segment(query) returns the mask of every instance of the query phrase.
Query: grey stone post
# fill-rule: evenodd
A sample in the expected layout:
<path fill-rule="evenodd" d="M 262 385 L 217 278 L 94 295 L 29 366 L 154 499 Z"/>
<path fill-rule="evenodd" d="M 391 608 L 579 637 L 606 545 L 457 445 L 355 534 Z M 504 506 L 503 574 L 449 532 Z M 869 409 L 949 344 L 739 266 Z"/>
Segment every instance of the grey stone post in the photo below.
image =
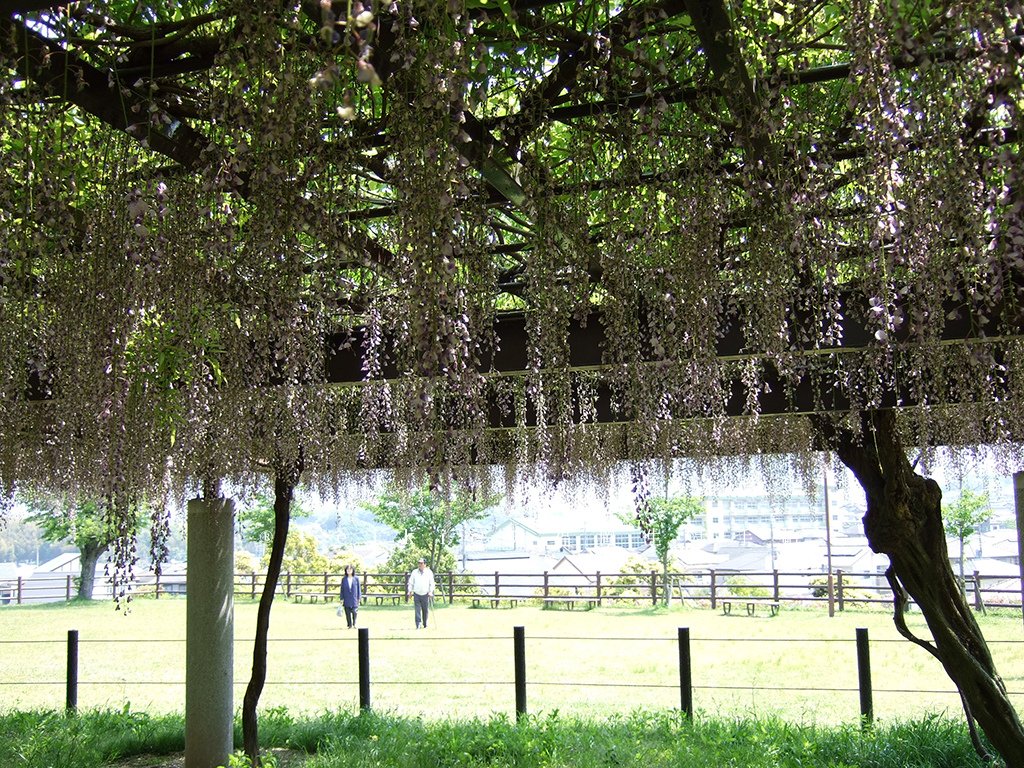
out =
<path fill-rule="evenodd" d="M 233 525 L 234 502 L 227 498 L 189 500 L 187 522 L 187 569 L 185 735 L 185 768 L 212 768 L 226 764 L 233 747 Z"/>
<path fill-rule="evenodd" d="M 1018 562 L 1021 580 L 1022 616 L 1024 616 L 1024 472 L 1015 472 L 1013 478 L 1018 544 Z"/>

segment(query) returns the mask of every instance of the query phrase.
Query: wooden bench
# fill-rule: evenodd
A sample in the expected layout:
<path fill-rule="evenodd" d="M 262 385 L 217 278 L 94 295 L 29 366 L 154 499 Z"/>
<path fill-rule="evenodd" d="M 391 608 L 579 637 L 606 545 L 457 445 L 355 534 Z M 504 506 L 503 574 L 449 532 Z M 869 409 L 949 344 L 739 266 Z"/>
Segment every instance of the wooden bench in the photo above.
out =
<path fill-rule="evenodd" d="M 492 608 L 499 608 L 502 601 L 506 602 L 508 608 L 516 608 L 518 604 L 518 598 L 505 598 L 483 597 L 475 597 L 471 599 L 473 608 L 479 608 L 485 600 L 489 602 Z"/>
<path fill-rule="evenodd" d="M 364 604 L 368 598 L 373 597 L 378 606 L 382 605 L 389 600 L 394 605 L 399 605 L 404 597 L 400 594 L 377 594 L 375 595 L 364 595 L 363 600 Z"/>
<path fill-rule="evenodd" d="M 570 610 L 574 609 L 577 602 L 586 603 L 589 608 L 593 608 L 597 602 L 595 598 L 591 598 L 579 596 L 550 596 L 543 598 L 543 608 L 552 608 L 560 604 L 565 606 Z"/>
<path fill-rule="evenodd" d="M 759 603 L 768 607 L 770 616 L 775 616 L 779 613 L 780 605 L 778 601 L 771 601 L 748 599 L 738 599 L 734 600 L 721 600 L 723 615 L 731 615 L 732 602 L 739 602 L 745 605 L 747 616 L 754 616 L 756 613 L 756 607 Z"/>
<path fill-rule="evenodd" d="M 300 603 L 306 598 L 308 598 L 310 603 L 316 603 L 319 599 L 323 599 L 325 602 L 329 602 L 336 596 L 334 595 L 314 592 L 292 592 L 291 597 L 295 602 Z"/>

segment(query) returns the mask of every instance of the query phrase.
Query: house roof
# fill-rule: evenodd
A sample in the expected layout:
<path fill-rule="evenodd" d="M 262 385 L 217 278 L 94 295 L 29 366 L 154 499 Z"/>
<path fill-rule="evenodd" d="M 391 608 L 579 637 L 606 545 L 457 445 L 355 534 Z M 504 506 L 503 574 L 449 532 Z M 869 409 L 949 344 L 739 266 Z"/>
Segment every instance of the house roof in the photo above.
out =
<path fill-rule="evenodd" d="M 511 516 L 506 516 L 495 523 L 492 527 L 488 528 L 484 527 L 483 531 L 486 536 L 491 536 L 505 528 L 512 527 L 518 527 L 533 533 L 537 533 L 534 529 Z M 475 529 L 479 529 L 479 526 L 474 526 Z"/>
<path fill-rule="evenodd" d="M 670 547 L 670 556 L 685 568 L 704 569 L 716 567 L 727 559 L 726 555 L 711 551 L 703 547 L 681 546 Z"/>
<path fill-rule="evenodd" d="M 558 558 L 548 555 L 523 555 L 519 554 L 511 555 L 507 552 L 492 552 L 483 557 L 479 557 L 479 553 L 467 554 L 465 565 L 465 570 L 478 576 L 484 576 L 493 575 L 496 571 L 502 574 L 541 574 L 545 571 L 550 571 Z"/>
<path fill-rule="evenodd" d="M 551 569 L 552 572 L 574 572 L 585 575 L 592 576 L 598 572 L 605 573 L 619 573 L 630 558 L 637 555 L 631 551 L 620 547 L 598 547 L 581 553 L 566 553 L 559 559 Z"/>
<path fill-rule="evenodd" d="M 73 567 L 77 567 L 80 556 L 80 552 L 67 552 L 62 553 L 47 561 L 36 566 L 33 573 L 51 573 L 59 571 L 66 571 Z"/>

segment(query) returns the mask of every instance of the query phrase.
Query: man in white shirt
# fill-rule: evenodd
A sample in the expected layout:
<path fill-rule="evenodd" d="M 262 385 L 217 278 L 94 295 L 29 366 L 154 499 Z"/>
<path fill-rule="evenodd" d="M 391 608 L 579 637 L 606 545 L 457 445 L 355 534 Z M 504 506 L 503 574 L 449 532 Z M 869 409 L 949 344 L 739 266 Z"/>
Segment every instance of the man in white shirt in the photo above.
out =
<path fill-rule="evenodd" d="M 413 597 L 416 629 L 420 629 L 421 624 L 426 629 L 430 603 L 433 597 L 435 586 L 433 571 L 427 566 L 424 558 L 420 558 L 416 569 L 411 572 L 407 581 L 407 587 L 406 598 L 411 593 Z"/>

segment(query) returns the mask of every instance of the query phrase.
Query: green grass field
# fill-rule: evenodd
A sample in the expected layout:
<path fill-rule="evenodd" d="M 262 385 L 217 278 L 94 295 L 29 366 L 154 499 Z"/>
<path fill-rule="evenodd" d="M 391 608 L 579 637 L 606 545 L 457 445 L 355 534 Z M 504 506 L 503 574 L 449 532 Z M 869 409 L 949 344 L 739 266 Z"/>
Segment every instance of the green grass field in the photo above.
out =
<path fill-rule="evenodd" d="M 578 768 L 925 768 L 986 768 L 972 749 L 963 723 L 936 718 L 865 729 L 852 725 L 823 728 L 794 725 L 771 719 L 701 720 L 689 722 L 679 712 L 636 712 L 599 721 L 552 714 L 518 721 L 502 716 L 465 720 L 428 720 L 367 713 L 335 712 L 297 718 L 278 708 L 260 717 L 260 738 L 264 755 L 272 754 L 281 761 L 267 764 L 267 768 Z M 59 712 L 0 713 L 0 764 L 6 768 L 181 768 L 185 729 L 180 716 L 92 710 L 73 717 Z M 236 726 L 235 743 L 240 745 L 240 734 Z"/>
<path fill-rule="evenodd" d="M 724 616 L 707 608 L 639 609 L 608 607 L 588 611 L 474 608 L 459 605 L 438 607 L 430 630 L 414 631 L 411 606 L 363 607 L 359 623 L 369 629 L 373 709 L 397 716 L 436 719 L 514 715 L 513 626 L 525 626 L 529 712 L 603 718 L 639 711 L 679 707 L 677 628 L 690 628 L 695 708 L 699 717 L 778 717 L 788 722 L 816 725 L 850 724 L 859 721 L 855 627 L 869 628 L 876 720 L 886 723 L 936 715 L 960 718 L 959 700 L 935 659 L 900 638 L 884 612 L 846 612 L 831 619 L 821 610 L 784 607 L 778 617 Z M 80 633 L 80 709 L 123 708 L 157 714 L 184 710 L 185 602 L 181 599 L 135 600 L 126 614 L 107 603 L 6 607 L 0 610 L 0 710 L 60 709 L 63 705 L 67 630 Z M 295 604 L 280 599 L 274 606 L 271 623 L 268 680 L 260 708 L 283 707 L 295 715 L 358 709 L 357 637 L 328 604 Z M 1024 651 L 1020 616 L 1008 613 L 980 617 L 1002 674 L 1018 708 L 1024 703 Z M 256 603 L 236 602 L 235 680 L 238 705 L 250 672 Z M 927 637 L 919 614 L 910 614 L 909 624 Z"/>

